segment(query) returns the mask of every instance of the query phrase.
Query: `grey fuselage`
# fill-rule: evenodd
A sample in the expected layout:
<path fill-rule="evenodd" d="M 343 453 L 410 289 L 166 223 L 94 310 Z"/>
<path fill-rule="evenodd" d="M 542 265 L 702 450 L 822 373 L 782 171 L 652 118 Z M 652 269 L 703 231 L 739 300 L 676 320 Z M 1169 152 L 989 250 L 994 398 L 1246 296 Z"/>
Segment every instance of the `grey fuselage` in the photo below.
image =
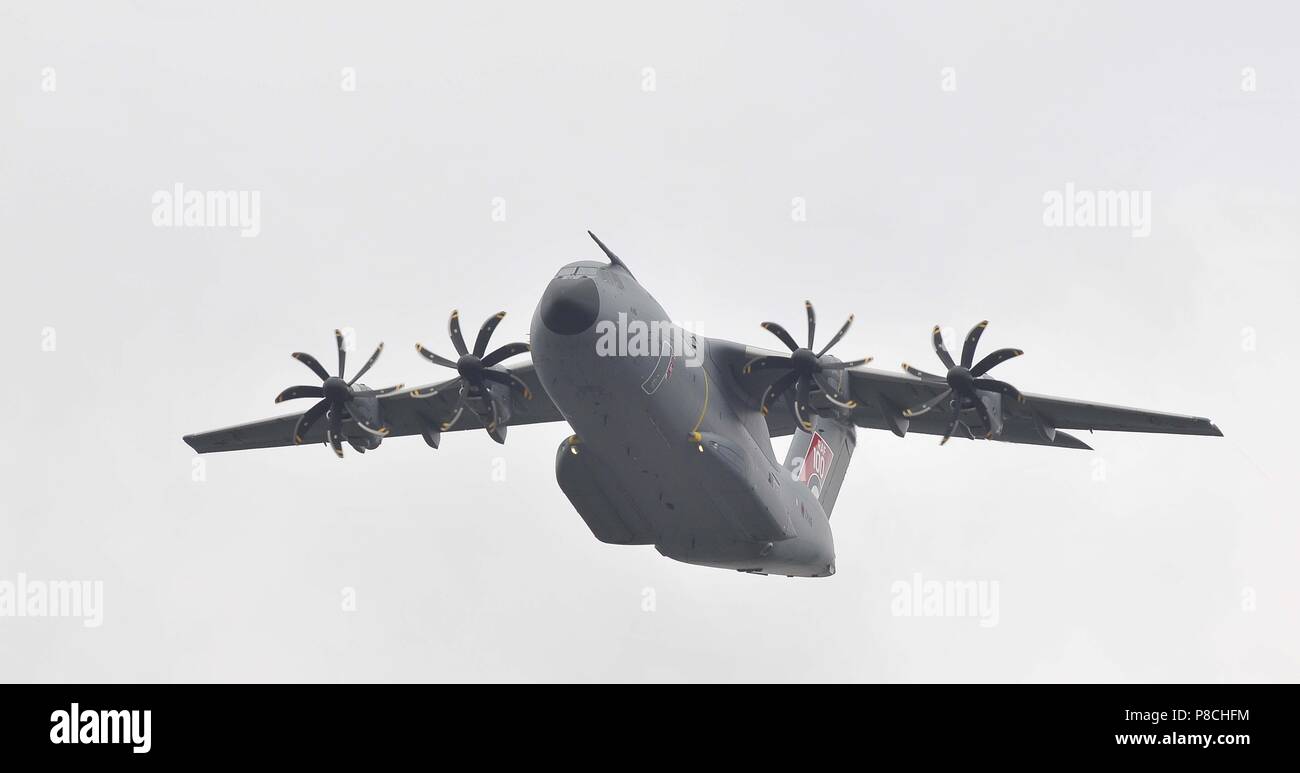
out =
<path fill-rule="evenodd" d="M 532 359 L 541 384 L 576 434 L 556 451 L 559 484 L 599 540 L 617 544 L 652 544 L 665 556 L 691 564 L 789 576 L 826 576 L 834 573 L 834 546 L 828 518 L 815 492 L 775 458 L 765 417 L 735 388 L 733 370 L 719 362 L 721 347 L 733 345 L 697 336 L 670 322 L 664 310 L 623 265 L 581 261 L 564 266 L 549 284 L 531 322 Z"/>

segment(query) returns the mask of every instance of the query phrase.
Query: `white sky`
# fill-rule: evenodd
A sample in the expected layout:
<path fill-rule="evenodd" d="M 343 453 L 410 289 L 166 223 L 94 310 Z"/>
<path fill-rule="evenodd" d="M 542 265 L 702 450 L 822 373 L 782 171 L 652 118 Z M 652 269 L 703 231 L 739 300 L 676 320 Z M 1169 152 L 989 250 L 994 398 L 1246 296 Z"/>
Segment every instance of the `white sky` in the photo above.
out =
<path fill-rule="evenodd" d="M 1294 410 L 1300 242 L 1300 65 L 1290 4 L 1238 4 L 1211 14 L 1181 3 L 957 4 L 584 3 L 580 4 L 0 3 L 0 144 L 1 322 L 7 331 L 0 578 L 103 580 L 104 625 L 89 630 L 73 619 L 0 619 L 0 681 L 360 680 L 703 680 L 1294 681 L 1300 677 Z M 335 326 L 356 327 L 361 354 L 388 342 L 369 384 L 430 382 L 439 372 L 410 351 L 415 340 L 446 351 L 445 317 L 456 306 L 472 324 L 501 308 L 511 312 L 494 341 L 518 340 L 552 271 L 565 261 L 599 256 L 583 230 L 597 231 L 676 318 L 710 335 L 771 346 L 760 320 L 801 324 L 803 298 L 812 298 L 827 329 L 853 311 L 858 325 L 836 352 L 935 367 L 928 329 L 992 320 L 981 351 L 1016 345 L 1028 353 L 997 373 L 1025 390 L 1212 417 L 1225 439 L 1094 434 L 1090 453 L 864 432 L 834 515 L 839 574 L 828 581 L 761 578 L 674 563 L 653 551 L 597 543 L 554 483 L 553 454 L 566 426 L 514 428 L 504 449 L 481 433 L 446 436 L 439 452 L 410 437 L 340 463 L 324 446 L 209 456 L 201 484 L 180 435 L 280 413 L 270 400 L 284 386 L 311 381 L 291 350 L 329 359 Z M 261 191 L 262 233 L 153 227 L 151 194 L 179 182 L 190 188 Z M 1044 228 L 1043 194 L 1065 187 L 1151 191 L 1152 235 L 1134 240 L 1125 229 Z M 999 623 L 892 616 L 892 583 L 923 578 L 999 582 Z M 791 221 L 791 198 L 807 199 L 807 222 Z M 341 68 L 356 67 L 356 92 L 340 89 Z M 942 67 L 955 67 L 957 91 L 940 90 Z M 356 589 L 357 611 L 341 611 L 342 588 Z M 505 199 L 506 222 L 491 221 L 493 197 Z M 44 67 L 55 68 L 57 91 L 41 91 Z M 57 350 L 41 351 L 44 327 L 55 328 Z M 655 68 L 656 91 L 642 91 L 644 67 Z M 1256 71 L 1256 92 L 1241 89 L 1246 67 Z"/>

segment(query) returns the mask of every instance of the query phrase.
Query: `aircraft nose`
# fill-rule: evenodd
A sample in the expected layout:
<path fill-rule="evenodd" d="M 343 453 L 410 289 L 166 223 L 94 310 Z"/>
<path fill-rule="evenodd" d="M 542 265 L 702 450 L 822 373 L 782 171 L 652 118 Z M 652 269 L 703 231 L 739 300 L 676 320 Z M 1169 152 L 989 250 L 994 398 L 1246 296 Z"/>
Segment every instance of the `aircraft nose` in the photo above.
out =
<path fill-rule="evenodd" d="M 597 319 L 600 308 L 599 292 L 594 281 L 586 276 L 561 277 L 552 281 L 543 295 L 540 305 L 540 316 L 547 329 L 560 335 L 575 335 L 589 329 Z"/>

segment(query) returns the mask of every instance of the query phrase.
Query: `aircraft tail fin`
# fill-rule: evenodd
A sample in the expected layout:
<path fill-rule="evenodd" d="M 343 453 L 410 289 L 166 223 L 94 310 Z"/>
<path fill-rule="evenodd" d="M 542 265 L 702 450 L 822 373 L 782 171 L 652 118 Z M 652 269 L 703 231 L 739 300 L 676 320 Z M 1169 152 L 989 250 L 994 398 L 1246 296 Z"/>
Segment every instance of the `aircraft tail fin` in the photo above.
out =
<path fill-rule="evenodd" d="M 797 480 L 809 486 L 814 492 L 828 517 L 832 511 L 856 444 L 856 433 L 853 425 L 837 419 L 818 415 L 814 420 L 812 432 L 796 428 L 787 453 L 785 468 L 790 470 Z"/>

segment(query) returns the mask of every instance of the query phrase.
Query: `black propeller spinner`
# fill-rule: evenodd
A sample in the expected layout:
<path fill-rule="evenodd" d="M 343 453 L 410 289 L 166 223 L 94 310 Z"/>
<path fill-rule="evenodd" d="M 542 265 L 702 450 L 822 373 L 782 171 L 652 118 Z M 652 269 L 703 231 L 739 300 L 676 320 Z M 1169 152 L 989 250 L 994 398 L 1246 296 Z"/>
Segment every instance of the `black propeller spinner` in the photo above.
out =
<path fill-rule="evenodd" d="M 363 367 L 349 380 L 344 380 L 346 354 L 343 335 L 337 328 L 335 334 L 338 357 L 338 376 L 331 376 L 313 355 L 300 352 L 292 353 L 293 357 L 311 369 L 323 382 L 322 386 L 299 385 L 287 388 L 274 399 L 276 403 L 303 398 L 323 398 L 304 413 L 298 420 L 293 431 L 294 444 L 302 444 L 303 439 L 315 422 L 328 413 L 327 439 L 337 457 L 343 458 L 342 446 L 343 436 L 342 428 L 343 414 L 349 404 L 358 398 L 375 397 L 402 389 L 401 384 L 381 390 L 354 389 L 353 385 L 371 368 L 383 350 L 382 341 Z M 370 427 L 359 411 L 348 411 L 355 423 L 365 431 L 382 438 L 389 433 L 387 427 Z"/>
<path fill-rule="evenodd" d="M 780 369 L 789 371 L 772 383 L 761 401 L 761 412 L 766 415 L 771 405 L 793 387 L 795 394 L 792 405 L 795 418 L 804 429 L 811 430 L 813 425 L 805 419 L 803 411 L 807 406 L 814 383 L 832 403 L 850 409 L 857 405 L 856 401 L 836 388 L 826 372 L 860 366 L 870 362 L 871 357 L 849 362 L 824 362 L 820 359 L 847 333 L 854 319 L 852 314 L 827 344 L 819 351 L 813 352 L 816 319 L 814 309 L 810 301 L 805 301 L 808 330 L 808 347 L 800 347 L 786 330 L 775 322 L 763 322 L 762 327 L 777 336 L 793 353 L 789 356 L 767 356 L 756 358 L 745 365 L 744 374 L 755 370 Z"/>
<path fill-rule="evenodd" d="M 454 417 L 440 426 L 441 432 L 450 429 L 458 420 L 467 406 L 474 410 L 476 403 L 486 410 L 486 429 L 496 442 L 504 442 L 506 428 L 499 421 L 503 408 L 486 388 L 486 382 L 494 382 L 518 390 L 526 400 L 533 397 L 527 385 L 507 370 L 498 370 L 493 367 L 511 357 L 530 351 L 529 344 L 520 342 L 506 344 L 485 355 L 487 346 L 494 331 L 507 312 L 501 311 L 486 320 L 480 328 L 472 352 L 467 347 L 460 327 L 458 311 L 453 310 L 449 322 L 450 339 L 460 357 L 454 362 L 431 351 L 416 343 L 416 350 L 432 363 L 457 370 L 458 378 L 427 391 L 415 390 L 410 394 L 417 398 L 429 398 L 444 390 L 453 388 L 459 390 L 458 407 Z"/>
<path fill-rule="evenodd" d="M 977 390 L 997 391 L 1008 397 L 1024 403 L 1024 398 L 1014 386 L 1002 381 L 983 377 L 987 372 L 1000 363 L 1023 354 L 1022 350 L 1009 348 L 999 349 L 984 357 L 972 367 L 976 346 L 989 321 L 980 322 L 972 328 L 964 342 L 960 364 L 955 362 L 945 347 L 939 325 L 933 328 L 932 339 L 935 352 L 948 370 L 944 377 L 925 372 L 903 363 L 903 370 L 926 381 L 947 383 L 948 389 L 917 407 L 903 410 L 904 417 L 914 417 L 925 413 L 946 400 L 953 398 L 953 418 L 941 441 L 941 446 L 948 441 L 960 423 L 960 412 L 963 407 L 974 407 L 986 429 L 986 438 L 992 434 L 992 421 L 986 406 L 977 394 Z"/>

